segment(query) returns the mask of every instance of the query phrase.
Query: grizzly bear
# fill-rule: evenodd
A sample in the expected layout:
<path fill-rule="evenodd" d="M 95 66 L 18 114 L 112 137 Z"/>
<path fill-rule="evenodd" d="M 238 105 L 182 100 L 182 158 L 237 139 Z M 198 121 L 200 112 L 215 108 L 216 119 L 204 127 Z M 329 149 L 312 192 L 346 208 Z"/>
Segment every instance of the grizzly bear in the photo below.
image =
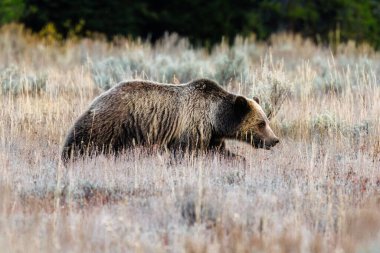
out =
<path fill-rule="evenodd" d="M 234 139 L 247 142 L 258 148 L 264 148 L 269 149 L 279 142 L 269 125 L 267 117 L 260 106 L 257 99 L 250 99 L 227 92 L 213 81 L 206 79 L 198 79 L 185 84 L 176 85 L 155 83 L 148 81 L 129 81 L 120 83 L 97 97 L 90 106 L 76 121 L 67 136 L 63 147 L 62 158 L 65 163 L 71 158 L 85 155 L 110 154 L 117 154 L 126 149 L 137 146 L 150 147 L 156 146 L 171 150 L 213 150 L 228 153 L 225 149 L 224 140 L 229 139 Z"/>

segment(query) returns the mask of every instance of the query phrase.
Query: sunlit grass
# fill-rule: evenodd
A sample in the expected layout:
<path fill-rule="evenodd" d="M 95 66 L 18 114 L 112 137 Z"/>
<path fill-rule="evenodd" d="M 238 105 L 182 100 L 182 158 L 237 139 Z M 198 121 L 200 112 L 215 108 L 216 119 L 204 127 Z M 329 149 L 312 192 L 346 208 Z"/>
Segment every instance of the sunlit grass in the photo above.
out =
<path fill-rule="evenodd" d="M 368 48 L 355 48 L 350 44 L 338 46 L 338 55 L 332 56 L 328 49 L 316 46 L 296 36 L 282 34 L 273 37 L 271 47 L 253 40 L 237 38 L 232 48 L 222 43 L 209 52 L 191 47 L 187 41 L 171 35 L 155 45 L 121 38 L 111 43 L 96 38 L 49 44 L 15 25 L 0 30 L 0 252 L 304 252 L 376 252 L 380 235 L 379 193 L 380 189 L 380 86 L 377 79 L 380 72 L 379 55 Z M 264 110 L 273 112 L 271 123 L 276 134 L 281 137 L 281 143 L 270 151 L 254 149 L 248 145 L 229 141 L 228 148 L 245 157 L 245 161 L 228 159 L 215 154 L 189 155 L 178 161 L 166 153 L 149 154 L 143 149 L 130 150 L 117 159 L 104 157 L 81 161 L 64 168 L 60 160 L 60 149 L 66 133 L 77 116 L 84 111 L 90 102 L 105 89 L 125 79 L 141 78 L 162 82 L 185 82 L 198 77 L 208 77 L 216 80 L 228 90 L 248 96 L 259 96 Z"/>

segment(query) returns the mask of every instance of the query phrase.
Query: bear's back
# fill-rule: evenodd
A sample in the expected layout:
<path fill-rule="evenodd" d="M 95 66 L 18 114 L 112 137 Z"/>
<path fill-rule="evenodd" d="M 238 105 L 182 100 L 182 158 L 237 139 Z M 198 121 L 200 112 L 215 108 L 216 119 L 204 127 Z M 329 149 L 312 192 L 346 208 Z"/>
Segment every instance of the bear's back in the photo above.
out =
<path fill-rule="evenodd" d="M 222 96 L 224 97 L 230 94 L 222 88 L 215 82 L 211 80 L 207 79 L 197 79 L 190 82 L 181 84 L 173 84 L 159 83 L 150 81 L 142 80 L 137 80 L 121 82 L 109 90 L 111 91 L 124 93 L 127 92 L 133 92 L 135 91 L 148 93 L 157 91 L 162 92 L 182 92 L 184 96 L 188 93 L 196 93 L 197 95 L 202 94 L 207 95 Z"/>

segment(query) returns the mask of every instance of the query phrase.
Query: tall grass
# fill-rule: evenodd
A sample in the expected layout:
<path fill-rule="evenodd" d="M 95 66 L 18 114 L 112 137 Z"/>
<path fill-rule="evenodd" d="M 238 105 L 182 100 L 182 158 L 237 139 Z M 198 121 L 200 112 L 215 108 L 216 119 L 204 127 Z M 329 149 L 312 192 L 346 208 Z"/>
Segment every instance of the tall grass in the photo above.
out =
<path fill-rule="evenodd" d="M 378 252 L 380 235 L 379 191 L 380 187 L 380 85 L 377 79 L 380 72 L 379 54 L 368 48 L 353 47 L 352 43 L 339 45 L 334 57 L 329 49 L 317 46 L 294 35 L 278 34 L 271 39 L 271 46 L 248 39 L 237 38 L 231 47 L 223 43 L 215 46 L 211 52 L 191 46 L 186 40 L 173 35 L 164 38 L 156 44 L 119 38 L 111 43 L 100 38 L 66 41 L 53 43 L 30 33 L 17 25 L 1 27 L 0 35 L 0 252 Z M 195 156 L 189 155 L 183 160 L 176 161 L 167 153 L 148 154 L 142 149 L 133 149 L 116 159 L 104 157 L 81 161 L 64 168 L 59 160 L 59 153 L 65 134 L 77 116 L 86 109 L 91 100 L 104 90 L 125 79 L 141 78 L 162 82 L 185 82 L 198 77 L 208 77 L 216 80 L 228 90 L 248 96 L 258 96 L 264 109 L 272 115 L 271 124 L 281 139 L 281 144 L 270 151 L 254 149 L 250 146 L 232 141 L 228 142 L 228 148 L 245 157 L 245 161 L 233 160 L 214 154 Z"/>

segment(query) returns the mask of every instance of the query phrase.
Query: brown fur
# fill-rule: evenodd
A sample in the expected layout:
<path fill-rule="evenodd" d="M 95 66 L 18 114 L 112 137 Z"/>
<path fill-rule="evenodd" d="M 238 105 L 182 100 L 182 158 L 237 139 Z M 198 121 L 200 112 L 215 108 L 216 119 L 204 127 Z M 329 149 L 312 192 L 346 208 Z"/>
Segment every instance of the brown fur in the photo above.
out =
<path fill-rule="evenodd" d="M 255 146 L 268 148 L 275 145 L 278 141 L 269 126 L 267 118 L 258 103 L 253 100 L 232 94 L 223 89 L 213 81 L 205 79 L 200 79 L 181 85 L 160 84 L 147 81 L 131 81 L 121 83 L 102 94 L 93 101 L 88 110 L 79 117 L 67 135 L 62 154 L 62 158 L 66 163 L 72 156 L 85 155 L 95 155 L 101 153 L 117 153 L 129 147 L 138 146 L 157 146 L 170 149 L 186 149 L 193 150 L 224 149 L 224 139 L 237 139 L 248 142 Z"/>

